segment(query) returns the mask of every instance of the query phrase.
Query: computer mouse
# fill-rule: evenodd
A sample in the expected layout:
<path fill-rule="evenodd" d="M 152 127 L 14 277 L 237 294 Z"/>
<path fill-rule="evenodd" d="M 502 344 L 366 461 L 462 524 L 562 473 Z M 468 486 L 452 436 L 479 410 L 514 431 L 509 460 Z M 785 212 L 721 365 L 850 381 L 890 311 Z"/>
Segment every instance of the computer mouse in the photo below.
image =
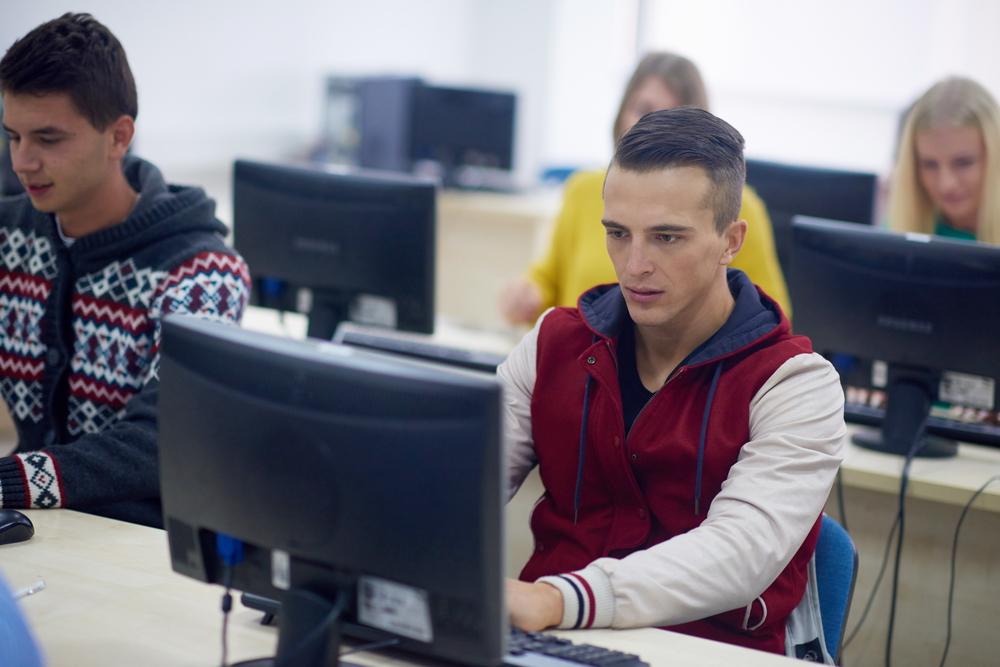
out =
<path fill-rule="evenodd" d="M 14 543 L 24 541 L 30 539 L 34 533 L 34 528 L 30 519 L 24 514 L 16 510 L 10 509 L 0 509 L 0 545 Z"/>

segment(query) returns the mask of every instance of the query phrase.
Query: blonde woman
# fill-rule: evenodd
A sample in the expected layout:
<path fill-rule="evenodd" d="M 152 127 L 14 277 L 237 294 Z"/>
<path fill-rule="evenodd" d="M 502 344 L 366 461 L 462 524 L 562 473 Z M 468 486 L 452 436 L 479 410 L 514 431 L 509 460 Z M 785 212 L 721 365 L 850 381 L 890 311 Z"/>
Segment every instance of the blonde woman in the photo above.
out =
<path fill-rule="evenodd" d="M 1000 107 L 994 97 L 978 83 L 967 78 L 951 77 L 936 83 L 915 102 L 904 126 L 892 181 L 889 205 L 889 222 L 893 229 L 975 240 L 1000 245 Z"/>
<path fill-rule="evenodd" d="M 553 306 L 576 306 L 579 295 L 594 285 L 617 282 L 605 244 L 605 232 L 601 225 L 604 204 L 602 194 L 605 171 L 578 171 L 567 181 L 561 210 L 556 220 L 549 245 L 542 257 L 530 267 L 526 275 L 509 284 L 501 295 L 499 307 L 504 317 L 513 324 L 530 324 L 547 308 Z M 672 53 L 662 52 L 647 54 L 637 66 L 626 87 L 613 127 L 613 139 L 615 143 L 643 116 L 654 111 L 682 106 L 708 107 L 707 93 L 698 69 L 690 59 Z M 765 205 L 751 188 L 745 186 L 739 218 L 749 223 L 744 245 L 730 266 L 743 270 L 753 282 L 779 303 L 786 314 L 790 313 L 790 301 L 775 249 L 771 224 Z"/>

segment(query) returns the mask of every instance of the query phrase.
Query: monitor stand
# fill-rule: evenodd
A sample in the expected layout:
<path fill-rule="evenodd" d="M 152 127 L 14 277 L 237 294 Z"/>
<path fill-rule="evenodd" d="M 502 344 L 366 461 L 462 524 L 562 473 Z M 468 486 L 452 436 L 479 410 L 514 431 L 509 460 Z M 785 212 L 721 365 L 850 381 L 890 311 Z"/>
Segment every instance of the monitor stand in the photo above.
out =
<path fill-rule="evenodd" d="M 313 299 L 308 318 L 307 337 L 328 341 L 332 339 L 340 322 L 345 321 L 349 318 L 350 298 L 347 294 L 315 290 L 313 294 Z"/>
<path fill-rule="evenodd" d="M 909 454 L 915 441 L 919 438 L 921 443 L 914 456 L 920 458 L 943 458 L 954 457 L 957 453 L 957 442 L 939 437 L 925 435 L 924 428 L 936 391 L 936 377 L 922 369 L 892 366 L 887 390 L 887 404 L 880 431 L 875 433 L 857 433 L 852 438 L 853 443 L 866 449 L 905 456 Z"/>
<path fill-rule="evenodd" d="M 347 604 L 348 593 L 341 591 L 334 600 L 305 589 L 293 589 L 282 595 L 278 643 L 276 654 L 273 658 L 261 658 L 234 663 L 233 667 L 310 667 L 332 665 L 344 667 L 361 667 L 356 664 L 338 660 L 340 641 L 342 616 Z"/>

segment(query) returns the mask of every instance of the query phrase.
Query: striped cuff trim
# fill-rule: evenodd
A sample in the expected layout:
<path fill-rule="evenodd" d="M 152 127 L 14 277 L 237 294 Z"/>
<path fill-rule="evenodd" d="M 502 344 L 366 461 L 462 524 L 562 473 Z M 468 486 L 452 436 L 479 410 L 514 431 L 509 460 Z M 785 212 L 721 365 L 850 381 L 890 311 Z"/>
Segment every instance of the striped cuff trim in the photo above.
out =
<path fill-rule="evenodd" d="M 46 509 L 63 507 L 63 496 L 61 482 L 55 461 L 51 456 L 39 451 L 22 454 L 17 454 L 14 458 L 20 461 L 23 473 L 23 478 L 30 500 L 28 507 Z"/>
<path fill-rule="evenodd" d="M 559 627 L 566 629 L 583 629 L 595 627 L 607 627 L 611 625 L 614 615 L 614 599 L 610 581 L 605 573 L 598 568 L 591 566 L 580 571 L 559 575 L 542 577 L 538 580 L 554 586 L 561 592 L 563 599 L 563 617 Z"/>

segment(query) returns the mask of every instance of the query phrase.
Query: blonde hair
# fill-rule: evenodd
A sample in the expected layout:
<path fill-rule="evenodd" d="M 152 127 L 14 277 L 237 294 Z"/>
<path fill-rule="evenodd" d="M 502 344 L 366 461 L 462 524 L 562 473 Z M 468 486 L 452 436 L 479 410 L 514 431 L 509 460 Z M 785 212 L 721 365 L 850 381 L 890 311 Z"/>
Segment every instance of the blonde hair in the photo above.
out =
<path fill-rule="evenodd" d="M 627 129 L 621 127 L 627 103 L 642 83 L 650 76 L 658 78 L 677 99 L 679 106 L 694 106 L 708 111 L 708 99 L 704 82 L 696 65 L 686 57 L 670 52 L 653 52 L 644 56 L 636 67 L 627 84 L 616 115 L 613 127 L 613 138 L 615 145 Z"/>
<path fill-rule="evenodd" d="M 976 127 L 980 132 L 985 146 L 985 168 L 977 222 L 977 239 L 982 242 L 1000 245 L 1000 107 L 992 96 L 983 86 L 967 78 L 950 77 L 935 84 L 916 101 L 908 115 L 901 136 L 897 159 L 892 178 L 889 205 L 889 224 L 894 230 L 933 233 L 938 213 L 920 181 L 915 143 L 916 133 L 936 127 Z"/>

